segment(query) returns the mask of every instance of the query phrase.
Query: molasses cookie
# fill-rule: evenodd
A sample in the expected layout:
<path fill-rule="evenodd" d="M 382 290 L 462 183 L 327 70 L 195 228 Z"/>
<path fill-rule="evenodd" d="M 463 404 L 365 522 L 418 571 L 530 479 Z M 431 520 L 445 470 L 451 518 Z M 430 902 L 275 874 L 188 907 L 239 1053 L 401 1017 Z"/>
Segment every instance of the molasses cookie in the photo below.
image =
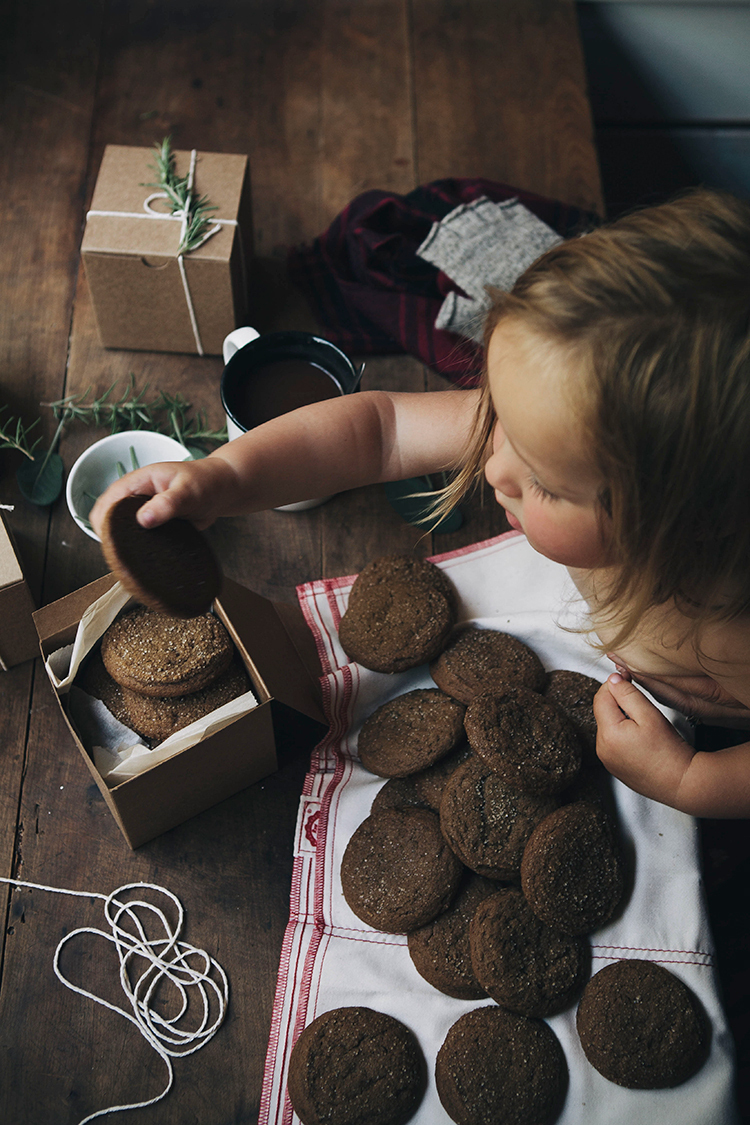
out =
<path fill-rule="evenodd" d="M 123 699 L 123 690 L 120 686 L 109 674 L 103 664 L 98 648 L 90 657 L 76 679 L 76 685 L 88 694 L 96 699 L 100 700 L 115 718 L 126 726 L 130 727 L 130 715 Z"/>
<path fill-rule="evenodd" d="M 466 733 L 472 748 L 500 777 L 507 785 L 523 792 L 542 794 L 558 793 L 572 783 L 580 768 L 581 752 L 579 740 L 571 724 L 562 712 L 537 693 L 525 688 L 507 685 L 476 696 L 467 708 L 465 719 Z"/>
<path fill-rule="evenodd" d="M 586 986 L 578 1008 L 576 1023 L 582 1048 L 590 1064 L 609 1081 L 630 1089 L 658 1089 L 675 1087 L 694 1075 L 707 1059 L 710 1035 L 710 1025 L 700 1002 L 691 990 L 669 970 L 655 963 L 642 960 L 623 960 L 609 965 L 595 974 Z"/>
<path fill-rule="evenodd" d="M 497 891 L 498 884 L 466 870 L 459 890 L 449 908 L 435 920 L 409 934 L 407 939 L 409 952 L 416 969 L 434 988 L 452 997 L 469 1000 L 485 998 L 486 990 L 478 983 L 472 967 L 469 939 L 469 928 L 476 909 L 483 900 Z"/>
<path fill-rule="evenodd" d="M 492 879 L 517 882 L 520 877 L 521 860 L 528 840 L 535 828 L 558 805 L 555 797 L 524 794 L 505 785 L 497 774 L 473 754 L 468 760 L 455 771 L 446 784 L 440 807 L 440 824 L 444 835 L 453 850 L 465 865 L 479 874 Z"/>
<path fill-rule="evenodd" d="M 489 996 L 506 1009 L 525 1016 L 548 1017 L 567 1008 L 582 986 L 589 964 L 588 945 L 583 938 L 566 936 L 542 923 L 534 914 L 520 890 L 509 887 L 496 892 L 482 901 L 474 912 L 469 931 L 471 962 L 476 979 Z"/>
<path fill-rule="evenodd" d="M 429 922 L 447 908 L 457 889 L 462 873 L 461 864 L 443 839 L 437 814 L 423 809 L 390 809 L 371 814 L 354 832 L 345 851 L 341 867 L 341 880 L 344 897 L 355 915 L 376 929 L 393 933 L 406 933 Z"/>
<path fill-rule="evenodd" d="M 593 699 L 601 686 L 600 682 L 584 674 L 569 670 L 558 669 L 548 673 L 547 683 L 543 690 L 544 697 L 562 710 L 574 727 L 581 743 L 585 758 L 589 764 L 598 763 L 596 756 L 596 740 L 597 726 L 593 710 Z"/>
<path fill-rule="evenodd" d="M 388 1015 L 366 1007 L 343 1007 L 329 1011 L 318 1017 L 303 1030 L 291 1053 L 288 1074 L 288 1092 L 293 1108 L 304 1125 L 405 1125 L 415 1112 L 422 1098 L 426 1082 L 425 1061 L 415 1036 L 403 1023 Z"/>
<path fill-rule="evenodd" d="M 143 737 L 161 742 L 177 731 L 204 717 L 230 701 L 250 690 L 250 682 L 246 670 L 239 660 L 235 659 L 227 670 L 207 687 L 187 695 L 165 698 L 142 695 L 125 688 L 121 689 L 124 703 L 130 717 L 130 727 Z"/>
<path fill-rule="evenodd" d="M 339 640 L 348 657 L 371 670 L 388 673 L 400 672 L 432 660 L 442 650 L 455 623 L 457 614 L 455 592 L 449 580 L 441 570 L 428 561 L 409 555 L 391 555 L 376 559 L 362 570 L 352 586 L 346 611 L 339 625 Z"/>
<path fill-rule="evenodd" d="M 141 603 L 159 612 L 189 618 L 207 612 L 220 592 L 222 577 L 220 569 L 204 535 L 187 520 L 173 519 L 158 527 L 148 529 L 141 527 L 136 518 L 137 510 L 150 498 L 145 496 L 127 496 L 112 505 L 105 514 L 102 527 L 101 547 L 107 564 L 129 594 Z"/>
<path fill-rule="evenodd" d="M 417 689 L 398 696 L 379 707 L 365 721 L 358 737 L 358 754 L 364 767 L 379 776 L 392 778 L 407 776 L 428 767 L 447 755 L 464 735 L 463 722 L 465 707 L 436 689 Z"/>
<path fill-rule="evenodd" d="M 438 813 L 443 792 L 448 779 L 455 771 L 472 754 L 465 739 L 444 758 L 426 769 L 403 778 L 392 778 L 381 787 L 374 799 L 370 811 L 374 812 L 382 808 L 427 808 Z"/>
<path fill-rule="evenodd" d="M 585 800 L 560 807 L 539 823 L 528 840 L 521 864 L 521 883 L 523 891 L 534 913 L 546 924 L 567 934 L 582 935 L 602 926 L 613 917 L 622 899 L 624 887 L 622 862 L 612 822 L 604 810 Z"/>
<path fill-rule="evenodd" d="M 229 634 L 217 617 L 209 613 L 187 620 L 158 613 L 143 607 L 137 607 L 119 616 L 103 635 L 101 645 L 102 659 L 109 674 L 122 686 L 142 694 L 163 697 L 180 696 L 205 688 L 227 669 L 231 661 L 234 649 Z"/>
<path fill-rule="evenodd" d="M 438 1095 L 443 1106 L 456 1125 L 552 1125 L 562 1110 L 568 1083 L 567 1065 L 561 1045 L 552 1029 L 543 1021 L 520 1016 L 495 1006 L 484 1006 L 466 1013 L 451 1027 L 437 1055 L 435 1074 Z"/>
<path fill-rule="evenodd" d="M 439 688 L 467 706 L 475 696 L 500 684 L 514 684 L 541 692 L 546 680 L 546 674 L 539 658 L 527 645 L 512 635 L 493 630 L 472 627 L 463 630 L 453 637 L 440 655 L 430 664 L 430 674 Z"/>

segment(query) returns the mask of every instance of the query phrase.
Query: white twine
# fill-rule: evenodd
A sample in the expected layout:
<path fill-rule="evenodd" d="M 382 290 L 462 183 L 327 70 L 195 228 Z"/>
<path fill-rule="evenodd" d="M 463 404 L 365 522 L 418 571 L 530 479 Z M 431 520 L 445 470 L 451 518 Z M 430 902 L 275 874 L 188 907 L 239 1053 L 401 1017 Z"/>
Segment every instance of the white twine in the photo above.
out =
<path fill-rule="evenodd" d="M 185 235 L 189 218 L 189 208 L 182 208 L 172 213 L 157 211 L 150 206 L 153 200 L 160 199 L 170 199 L 168 192 L 158 191 L 152 193 L 144 199 L 142 212 L 91 210 L 87 212 L 87 221 L 91 216 L 166 220 L 177 221 L 181 223 L 180 237 L 178 245 L 182 245 Z M 184 263 L 184 256 L 180 252 L 177 256 L 178 264 L 192 329 L 198 354 L 203 356 L 204 352 Z M 214 225 L 191 250 L 197 249 L 217 233 L 224 225 L 238 226 L 237 220 L 213 218 Z M 188 197 L 192 194 L 197 158 L 197 150 L 193 149 L 191 153 L 187 187 Z M 244 255 L 242 243 L 240 238 L 240 250 L 243 275 L 243 280 L 246 285 Z"/>
<path fill-rule="evenodd" d="M 173 1084 L 172 1058 L 191 1054 L 207 1044 L 219 1028 L 226 1014 L 229 989 L 228 980 L 222 967 L 205 951 L 179 940 L 184 920 L 184 912 L 181 902 L 173 893 L 158 885 L 140 882 L 125 884 L 108 895 L 60 888 L 1 877 L 0 881 L 14 886 L 103 900 L 105 916 L 111 928 L 111 933 L 89 927 L 78 928 L 65 935 L 56 948 L 53 961 L 54 973 L 66 987 L 118 1013 L 133 1023 L 165 1063 L 167 1070 L 167 1084 L 162 1092 L 149 1100 L 109 1107 L 89 1115 L 78 1124 L 83 1125 L 97 1118 L 118 1111 L 141 1108 L 157 1103 L 168 1094 Z M 66 943 L 84 932 L 101 936 L 115 945 L 120 963 L 120 982 L 132 1010 L 132 1014 L 68 980 L 59 967 L 60 954 Z M 174 930 L 160 908 L 144 900 L 120 901 L 118 895 L 138 889 L 148 889 L 166 895 L 177 909 L 178 920 Z M 178 1013 L 169 1019 L 163 1017 L 150 1006 L 159 985 L 166 980 L 176 989 L 180 1001 Z M 189 988 L 197 988 L 202 1004 L 202 1017 L 197 1029 L 185 1030 L 178 1025 L 190 1008 Z M 138 911 L 150 913 L 161 923 L 165 936 L 149 939 Z M 133 983 L 130 978 L 131 963 L 137 956 L 149 963 Z M 135 932 L 130 932 L 121 925 L 122 918 L 130 923 Z M 199 968 L 189 965 L 190 957 L 199 959 Z M 212 1009 L 218 1005 L 218 1011 L 212 1020 Z"/>

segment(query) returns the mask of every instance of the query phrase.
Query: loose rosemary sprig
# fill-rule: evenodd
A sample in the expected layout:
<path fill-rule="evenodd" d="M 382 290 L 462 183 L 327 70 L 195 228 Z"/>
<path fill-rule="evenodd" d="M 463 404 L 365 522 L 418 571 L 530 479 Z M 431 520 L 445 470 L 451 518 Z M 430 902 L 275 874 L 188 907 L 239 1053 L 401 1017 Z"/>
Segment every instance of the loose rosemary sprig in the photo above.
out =
<path fill-rule="evenodd" d="M 175 157 L 171 145 L 171 136 L 167 136 L 161 143 L 154 146 L 156 151 L 155 163 L 149 165 L 157 174 L 159 180 L 142 186 L 161 188 L 168 196 L 172 214 L 182 211 L 186 212 L 187 218 L 185 232 L 178 247 L 178 253 L 188 253 L 200 245 L 210 224 L 209 212 L 217 210 L 216 206 L 211 204 L 207 196 L 197 196 L 195 190 L 189 187 L 189 176 L 179 177 L 175 167 Z"/>
<path fill-rule="evenodd" d="M 20 452 L 33 461 L 34 457 L 33 451 L 42 440 L 41 436 L 31 436 L 31 432 L 39 423 L 39 419 L 35 419 L 30 425 L 26 426 L 20 417 L 7 416 L 3 419 L 2 415 L 9 409 L 5 406 L 0 406 L 0 449 L 14 449 Z"/>
<path fill-rule="evenodd" d="M 109 426 L 111 434 L 127 429 L 150 429 L 173 437 L 192 452 L 208 446 L 219 444 L 226 440 L 226 427 L 216 430 L 210 428 L 203 413 L 198 410 L 194 415 L 192 404 L 179 392 L 173 395 L 158 389 L 154 397 L 148 398 L 149 383 L 137 391 L 135 384 L 135 376 L 131 373 L 119 395 L 114 392 L 120 380 L 116 380 L 99 396 L 91 397 L 91 387 L 81 394 L 67 396 L 54 402 L 43 404 L 51 408 L 56 418 L 64 424 L 73 421 L 88 425 Z"/>

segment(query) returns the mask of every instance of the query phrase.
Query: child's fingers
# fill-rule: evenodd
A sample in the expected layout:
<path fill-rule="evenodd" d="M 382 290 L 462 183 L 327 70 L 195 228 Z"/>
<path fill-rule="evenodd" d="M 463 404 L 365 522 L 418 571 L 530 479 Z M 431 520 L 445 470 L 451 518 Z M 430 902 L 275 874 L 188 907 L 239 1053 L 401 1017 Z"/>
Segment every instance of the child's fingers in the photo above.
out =
<path fill-rule="evenodd" d="M 627 721 L 630 717 L 619 704 L 612 691 L 608 680 L 601 687 L 595 695 L 593 703 L 594 712 L 597 723 L 599 727 L 614 725 Z"/>

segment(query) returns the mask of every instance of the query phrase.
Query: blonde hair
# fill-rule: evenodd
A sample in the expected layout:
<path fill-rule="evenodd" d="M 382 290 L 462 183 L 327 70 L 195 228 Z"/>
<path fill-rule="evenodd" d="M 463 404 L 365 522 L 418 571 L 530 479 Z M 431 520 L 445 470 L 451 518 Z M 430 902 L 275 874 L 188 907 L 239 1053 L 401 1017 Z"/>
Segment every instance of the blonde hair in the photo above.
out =
<path fill-rule="evenodd" d="M 725 194 L 697 188 L 666 204 L 636 212 L 551 249 L 522 275 L 510 293 L 494 293 L 484 340 L 508 317 L 571 353 L 581 373 L 584 422 L 593 460 L 602 479 L 601 512 L 615 573 L 602 604 L 620 630 L 610 645 L 623 644 L 649 609 L 672 602 L 689 618 L 695 631 L 711 621 L 725 621 L 750 613 L 750 205 Z M 449 507 L 482 478 L 495 417 L 485 373 L 476 423 L 464 461 L 441 504 Z"/>

